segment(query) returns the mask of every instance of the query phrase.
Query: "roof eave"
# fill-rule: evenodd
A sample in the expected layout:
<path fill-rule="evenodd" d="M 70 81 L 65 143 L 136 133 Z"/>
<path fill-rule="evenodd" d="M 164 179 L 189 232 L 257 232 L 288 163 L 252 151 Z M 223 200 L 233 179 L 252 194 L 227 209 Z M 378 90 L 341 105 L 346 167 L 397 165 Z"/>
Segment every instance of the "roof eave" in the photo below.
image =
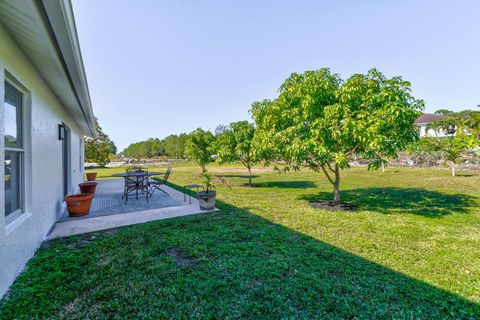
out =
<path fill-rule="evenodd" d="M 39 0 L 38 5 L 48 29 L 56 50 L 58 57 L 62 64 L 64 71 L 68 78 L 72 89 L 75 95 L 89 129 L 91 138 L 97 135 L 94 118 L 94 115 L 89 92 L 88 85 L 79 43 L 72 6 L 70 0 Z"/>

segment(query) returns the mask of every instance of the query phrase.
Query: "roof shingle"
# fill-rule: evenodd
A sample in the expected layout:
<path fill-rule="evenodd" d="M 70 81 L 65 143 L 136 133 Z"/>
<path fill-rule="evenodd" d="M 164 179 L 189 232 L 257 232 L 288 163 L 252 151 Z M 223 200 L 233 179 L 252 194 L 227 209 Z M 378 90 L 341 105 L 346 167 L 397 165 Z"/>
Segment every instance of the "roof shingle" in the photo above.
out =
<path fill-rule="evenodd" d="M 415 120 L 415 124 L 419 124 L 430 123 L 434 121 L 439 119 L 446 118 L 446 116 L 445 115 L 429 114 L 423 114 Z"/>

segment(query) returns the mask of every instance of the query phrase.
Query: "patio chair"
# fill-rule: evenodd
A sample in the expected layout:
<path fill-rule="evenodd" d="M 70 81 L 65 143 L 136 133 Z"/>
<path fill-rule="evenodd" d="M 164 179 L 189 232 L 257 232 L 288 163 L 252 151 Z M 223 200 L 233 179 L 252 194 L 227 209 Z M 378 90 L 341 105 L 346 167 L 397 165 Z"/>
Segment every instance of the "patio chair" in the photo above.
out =
<path fill-rule="evenodd" d="M 167 182 L 169 178 L 172 169 L 173 168 L 169 167 L 166 172 L 163 178 L 160 180 L 149 179 L 148 185 L 149 187 L 149 193 L 150 197 L 152 196 L 155 190 L 158 190 L 168 195 L 168 192 L 167 192 L 161 188 L 162 185 L 166 185 Z"/>
<path fill-rule="evenodd" d="M 124 189 L 124 193 L 122 196 L 122 200 L 125 196 L 125 202 L 128 202 L 128 195 L 134 191 L 136 196 L 137 201 L 138 199 L 139 190 L 142 194 L 146 194 L 147 203 L 149 199 L 148 168 L 127 168 L 125 173 L 134 173 L 143 172 L 147 173 L 144 175 L 130 176 L 126 176 L 124 182 L 125 180 Z"/>

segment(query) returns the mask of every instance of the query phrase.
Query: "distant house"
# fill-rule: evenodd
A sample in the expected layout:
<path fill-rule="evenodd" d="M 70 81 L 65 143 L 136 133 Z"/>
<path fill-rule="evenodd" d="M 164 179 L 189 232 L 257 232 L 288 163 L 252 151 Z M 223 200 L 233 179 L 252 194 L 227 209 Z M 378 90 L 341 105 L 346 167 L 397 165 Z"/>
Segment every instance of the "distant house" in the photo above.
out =
<path fill-rule="evenodd" d="M 0 297 L 4 294 L 26 263 L 33 255 L 56 221 L 64 205 L 63 199 L 66 194 L 77 192 L 79 182 L 83 181 L 84 169 L 83 164 L 84 136 L 96 136 L 92 108 L 77 36 L 70 0 L 52 0 L 22 1 L 0 0 L 0 171 L 3 176 L 0 186 Z"/>
<path fill-rule="evenodd" d="M 429 127 L 430 124 L 436 120 L 437 120 L 445 118 L 447 117 L 443 115 L 431 114 L 423 114 L 418 118 L 416 119 L 415 124 L 419 127 L 419 131 L 420 137 L 423 137 L 427 136 L 432 137 L 447 137 L 448 135 L 442 131 L 436 131 L 430 128 Z"/>

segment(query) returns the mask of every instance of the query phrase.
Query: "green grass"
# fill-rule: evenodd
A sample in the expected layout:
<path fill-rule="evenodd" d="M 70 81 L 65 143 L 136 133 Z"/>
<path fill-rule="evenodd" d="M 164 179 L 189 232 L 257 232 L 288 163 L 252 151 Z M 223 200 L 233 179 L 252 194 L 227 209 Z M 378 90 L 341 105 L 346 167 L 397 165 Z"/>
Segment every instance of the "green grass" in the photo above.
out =
<path fill-rule="evenodd" d="M 233 166 L 219 167 L 212 165 L 212 170 L 227 177 L 233 189 L 218 188 L 218 212 L 172 219 L 57 240 L 45 243 L 13 286 L 9 295 L 0 305 L 0 318 L 105 319 L 156 319 L 163 318 L 206 319 L 215 318 L 276 319 L 283 318 L 306 319 L 318 318 L 349 319 L 475 319 L 480 312 L 480 176 L 468 174 L 452 178 L 447 170 L 389 169 L 384 173 L 370 173 L 364 168 L 356 168 L 343 172 L 342 191 L 343 201 L 359 205 L 357 212 L 328 212 L 308 207 L 309 200 L 331 199 L 331 187 L 321 175 L 307 171 L 285 174 L 278 174 L 264 170 L 255 173 L 255 187 L 249 188 L 244 170 Z M 183 164 L 172 171 L 171 183 L 178 186 L 200 181 L 197 167 Z M 97 170 L 101 179 L 123 168 Z"/>

